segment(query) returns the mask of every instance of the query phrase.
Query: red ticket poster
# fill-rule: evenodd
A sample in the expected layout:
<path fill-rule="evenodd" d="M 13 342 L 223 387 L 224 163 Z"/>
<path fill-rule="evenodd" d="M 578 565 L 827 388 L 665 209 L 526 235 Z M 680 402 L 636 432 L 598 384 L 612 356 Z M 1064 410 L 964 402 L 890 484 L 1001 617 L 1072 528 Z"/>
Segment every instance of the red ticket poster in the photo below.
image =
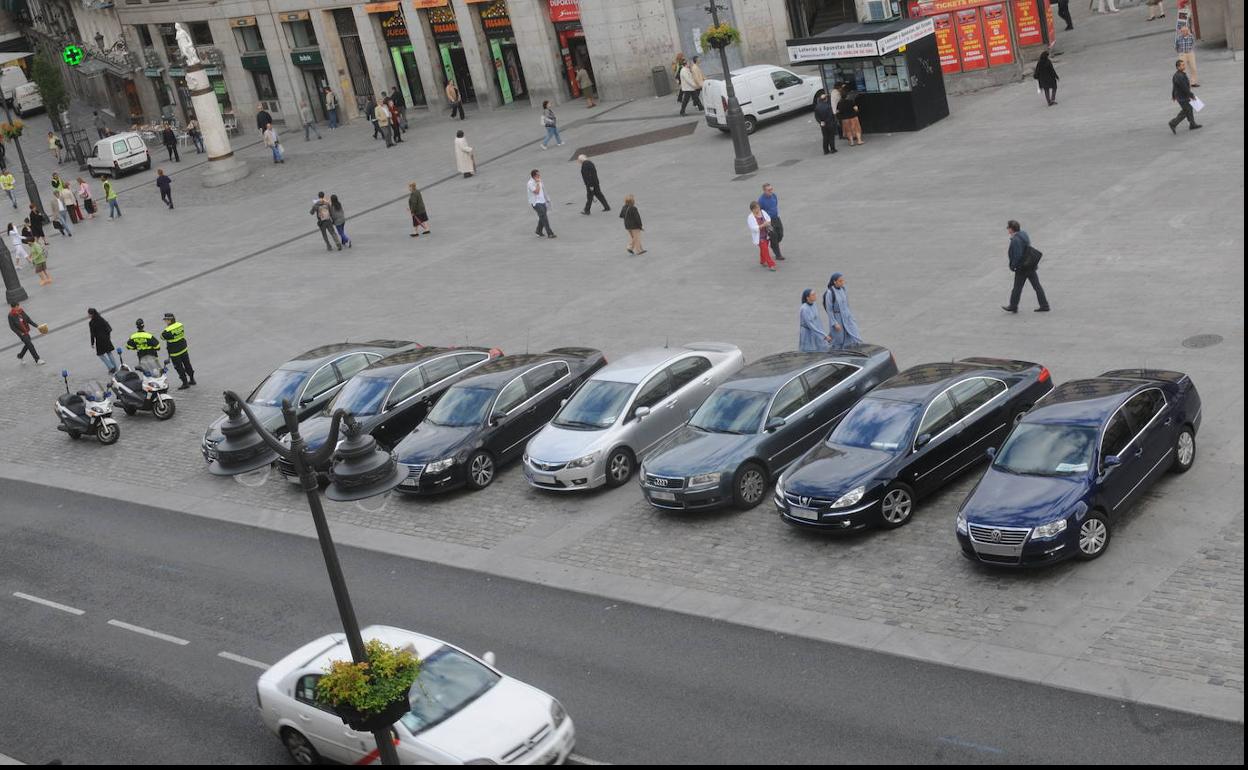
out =
<path fill-rule="evenodd" d="M 1056 29 L 1054 21 L 1054 10 L 1052 5 L 1048 0 L 1044 0 L 1049 37 L 1051 43 L 1056 40 Z"/>
<path fill-rule="evenodd" d="M 985 36 L 987 45 L 989 67 L 1012 63 L 1014 58 L 1005 11 L 1005 6 L 1001 4 L 983 6 L 982 10 Z"/>
<path fill-rule="evenodd" d="M 961 53 L 962 70 L 967 71 L 975 70 L 987 67 L 983 36 L 979 20 L 979 10 L 975 8 L 956 11 L 957 36 Z"/>
<path fill-rule="evenodd" d="M 951 17 L 948 13 L 933 17 L 936 41 L 942 72 L 948 74 L 957 73 L 961 71 L 959 55 Z"/>
<path fill-rule="evenodd" d="M 1015 0 L 1015 12 L 1017 40 L 1019 47 L 1042 44 L 1043 40 L 1036 5 L 1036 0 Z"/>

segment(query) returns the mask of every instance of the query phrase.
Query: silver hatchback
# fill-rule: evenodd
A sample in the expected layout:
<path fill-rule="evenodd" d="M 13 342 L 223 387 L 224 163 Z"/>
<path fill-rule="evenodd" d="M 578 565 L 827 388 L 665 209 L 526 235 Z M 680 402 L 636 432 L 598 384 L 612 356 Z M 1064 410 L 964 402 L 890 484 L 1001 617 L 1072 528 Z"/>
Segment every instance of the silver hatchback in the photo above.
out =
<path fill-rule="evenodd" d="M 631 477 L 641 457 L 684 424 L 714 389 L 744 365 L 744 356 L 737 346 L 724 343 L 704 342 L 673 348 L 655 348 L 633 353 L 599 370 L 565 403 L 555 417 L 527 445 L 523 465 L 527 481 L 536 488 L 569 491 L 621 485 Z"/>

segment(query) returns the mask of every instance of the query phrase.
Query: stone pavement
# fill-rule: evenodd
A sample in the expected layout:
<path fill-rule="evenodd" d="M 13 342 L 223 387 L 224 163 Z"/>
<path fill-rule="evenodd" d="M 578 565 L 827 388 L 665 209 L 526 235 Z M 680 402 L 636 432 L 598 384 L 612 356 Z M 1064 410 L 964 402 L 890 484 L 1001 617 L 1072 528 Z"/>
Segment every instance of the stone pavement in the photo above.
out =
<path fill-rule="evenodd" d="M 31 286 L 30 314 L 55 330 L 36 342 L 52 366 L 0 368 L 0 476 L 36 480 L 186 512 L 309 534 L 312 529 L 298 491 L 277 479 L 253 490 L 208 476 L 199 455 L 199 437 L 218 411 L 220 388 L 247 389 L 287 356 L 330 340 L 393 337 L 437 344 L 489 344 L 513 353 L 576 343 L 598 346 L 611 358 L 643 346 L 707 338 L 737 342 L 751 359 L 795 345 L 797 295 L 843 270 L 866 336 L 893 349 L 901 366 L 976 354 L 1043 361 L 1059 381 L 1135 364 L 1185 370 L 1199 385 L 1207 410 L 1194 471 L 1162 482 L 1117 527 L 1112 551 L 1096 562 L 1018 574 L 986 570 L 961 559 L 952 533 L 954 512 L 973 476 L 925 502 L 903 530 L 833 540 L 790 530 L 768 508 L 677 517 L 650 510 L 634 486 L 587 496 L 550 496 L 527 489 L 518 467 L 505 470 L 489 490 L 428 501 L 391 500 L 381 512 L 330 504 L 336 537 L 346 543 L 902 655 L 1243 721 L 1243 69 L 1223 52 L 1200 51 L 1204 131 L 1168 133 L 1172 40 L 1130 13 L 1101 17 L 1075 7 L 1077 29 L 1059 38 L 1060 105 L 1048 109 L 1029 81 L 951 100 L 951 117 L 917 134 L 869 135 L 867 145 L 824 158 L 809 113 L 766 126 L 751 139 L 761 172 L 734 182 L 728 138 L 700 124 L 689 136 L 601 155 L 596 161 L 611 203 L 635 192 L 645 224 L 646 257 L 630 258 L 616 212 L 582 217 L 575 149 L 682 124 L 668 99 L 561 109 L 566 145 L 542 153 L 537 115 L 524 107 L 453 124 L 440 114 L 414 115 L 409 143 L 386 151 L 361 127 L 342 128 L 318 142 L 287 133 L 288 163 L 274 167 L 262 145 L 240 149 L 254 173 L 235 187 L 204 190 L 188 155 L 174 176 L 176 211 L 162 210 L 149 173 L 122 180 L 124 220 L 83 224 L 76 239 L 53 239 L 52 287 Z M 178 394 L 178 415 L 167 424 L 123 416 L 120 444 L 69 443 L 49 414 L 63 365 L 78 379 L 103 373 L 87 345 L 85 306 L 102 308 L 121 341 L 138 315 L 153 323 L 167 309 L 185 321 L 201 387 Z M 1043 279 L 1056 312 L 1006 316 L 1005 221 L 1018 218 L 1045 254 Z M 775 274 L 759 271 L 743 218 L 763 181 L 775 183 L 782 202 L 787 260 Z M 326 254 L 306 211 L 320 188 L 343 197 L 355 248 Z M 532 167 L 542 168 L 553 198 L 555 241 L 536 240 L 523 186 Z M 413 178 L 424 188 L 435 236 L 411 240 L 403 200 Z M 470 181 L 455 175 L 451 145 L 458 127 L 475 147 L 481 172 Z M 1198 349 L 1182 343 L 1197 334 L 1220 334 L 1222 343 Z M 45 152 L 35 159 L 41 181 L 50 173 Z"/>

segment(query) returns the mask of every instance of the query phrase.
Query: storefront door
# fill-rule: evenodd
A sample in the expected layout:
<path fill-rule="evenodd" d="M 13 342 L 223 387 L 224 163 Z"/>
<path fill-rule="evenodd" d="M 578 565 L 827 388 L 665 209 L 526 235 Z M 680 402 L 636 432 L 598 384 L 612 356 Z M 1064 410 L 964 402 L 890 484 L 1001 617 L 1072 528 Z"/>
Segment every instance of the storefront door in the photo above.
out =
<path fill-rule="evenodd" d="M 408 44 L 403 46 L 391 46 L 389 50 L 392 64 L 398 86 L 402 92 L 405 104 L 409 106 L 423 106 L 427 104 L 427 99 L 424 92 L 417 68 L 412 45 Z"/>
<path fill-rule="evenodd" d="M 439 44 L 439 50 L 444 69 L 444 73 L 448 80 L 454 80 L 459 89 L 461 98 L 464 103 L 472 103 L 476 101 L 475 92 L 469 70 L 466 56 L 460 44 L 443 42 Z"/>
<path fill-rule="evenodd" d="M 317 121 L 325 121 L 325 117 L 322 95 L 329 82 L 324 70 L 317 68 L 301 68 L 301 73 L 304 83 L 305 93 L 303 97 L 311 108 Z M 294 109 L 288 114 L 287 125 L 300 125 L 302 121 L 299 110 L 300 105 L 294 105 Z"/>
<path fill-rule="evenodd" d="M 509 38 L 489 38 L 490 49 L 497 89 L 504 104 L 509 104 L 518 99 L 527 99 L 527 89 L 524 82 L 523 72 L 515 41 Z"/>

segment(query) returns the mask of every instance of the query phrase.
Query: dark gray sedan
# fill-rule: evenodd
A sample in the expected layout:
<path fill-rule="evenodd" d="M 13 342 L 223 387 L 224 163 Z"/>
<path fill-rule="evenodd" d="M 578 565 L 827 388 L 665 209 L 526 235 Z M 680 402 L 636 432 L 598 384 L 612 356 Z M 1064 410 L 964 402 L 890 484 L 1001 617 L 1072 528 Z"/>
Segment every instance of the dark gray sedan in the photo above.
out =
<path fill-rule="evenodd" d="M 762 501 L 773 478 L 826 435 L 840 417 L 869 390 L 898 372 L 895 359 L 889 350 L 872 344 L 826 353 L 784 352 L 763 358 L 740 371 L 713 392 L 687 424 L 644 459 L 640 481 L 645 496 L 652 505 L 666 509 L 703 509 L 729 504 L 748 510 Z"/>

